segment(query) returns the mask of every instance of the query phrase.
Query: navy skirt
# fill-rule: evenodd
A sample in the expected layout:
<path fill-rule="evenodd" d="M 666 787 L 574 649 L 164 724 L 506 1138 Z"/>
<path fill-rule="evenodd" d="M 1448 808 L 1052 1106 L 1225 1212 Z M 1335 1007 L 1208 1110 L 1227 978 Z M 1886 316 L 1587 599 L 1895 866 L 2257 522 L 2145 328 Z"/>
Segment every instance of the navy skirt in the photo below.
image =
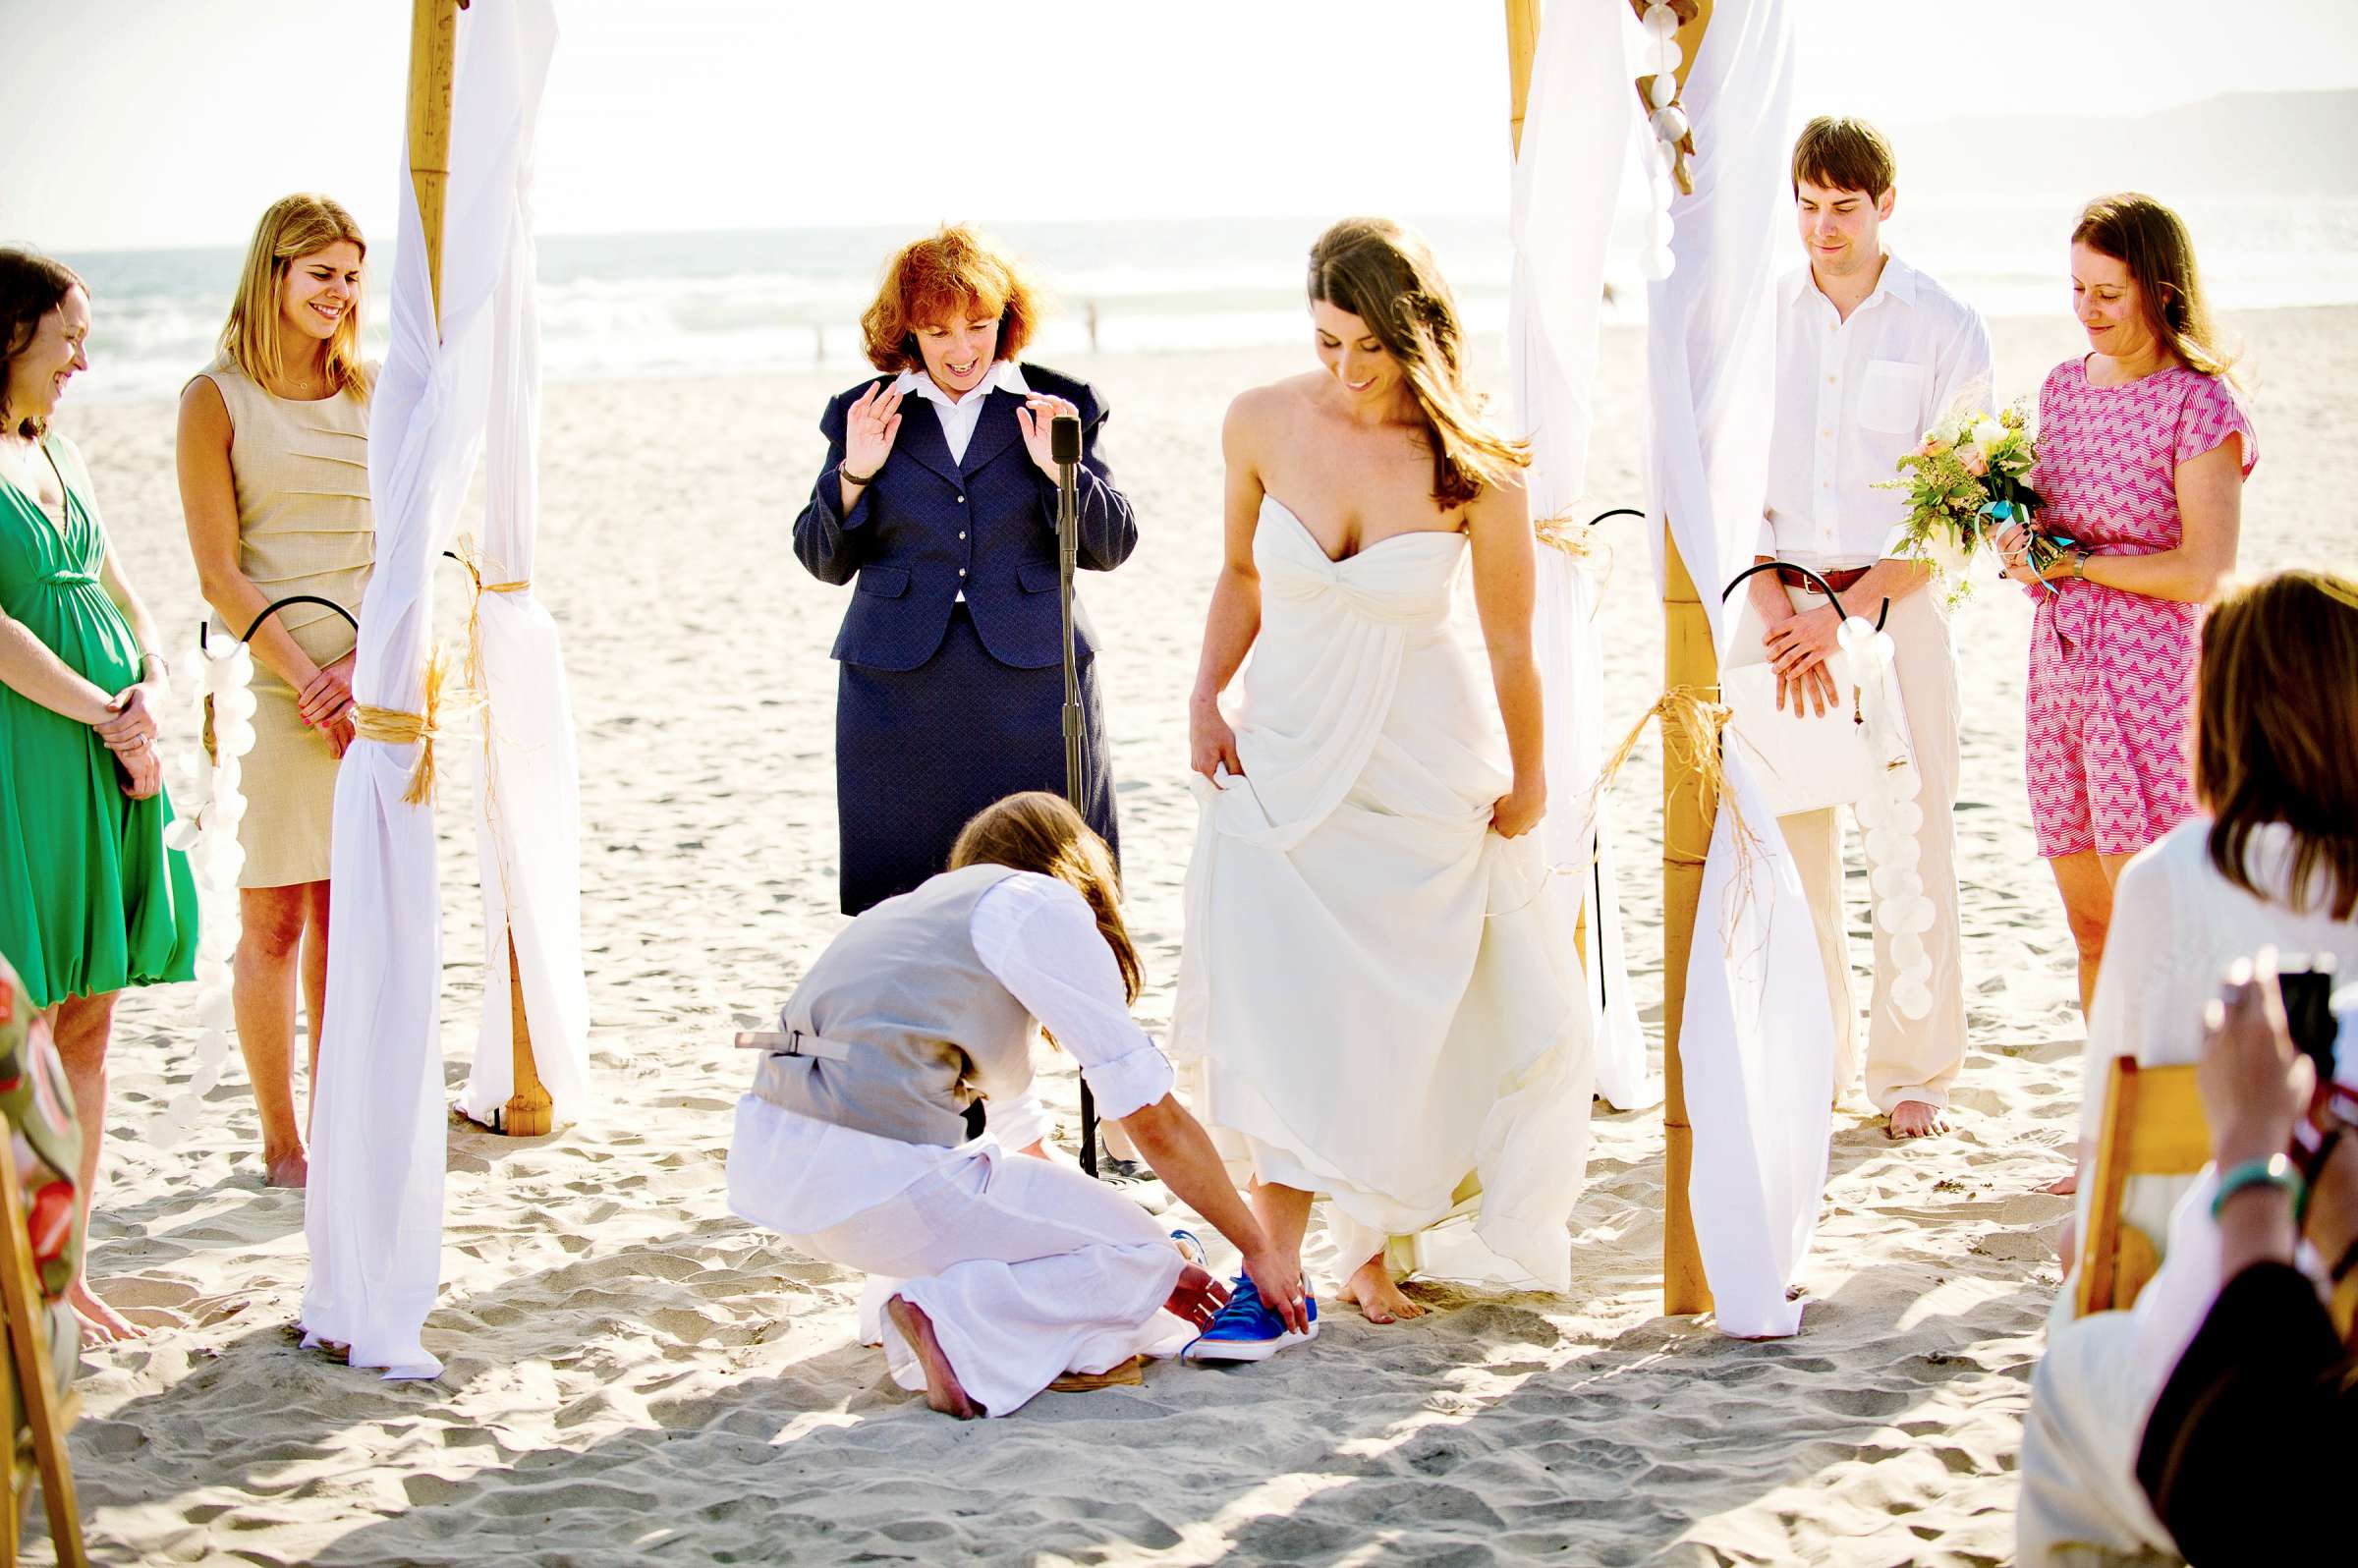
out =
<path fill-rule="evenodd" d="M 841 908 L 854 916 L 943 871 L 958 832 L 975 813 L 1007 795 L 1028 790 L 1065 793 L 1062 666 L 1019 670 L 1000 663 L 984 650 L 964 602 L 954 608 L 941 646 L 918 669 L 896 673 L 841 662 L 836 726 Z M 1079 667 L 1084 724 L 1081 793 L 1084 816 L 1119 855 L 1113 780 L 1094 656 L 1084 652 Z"/>

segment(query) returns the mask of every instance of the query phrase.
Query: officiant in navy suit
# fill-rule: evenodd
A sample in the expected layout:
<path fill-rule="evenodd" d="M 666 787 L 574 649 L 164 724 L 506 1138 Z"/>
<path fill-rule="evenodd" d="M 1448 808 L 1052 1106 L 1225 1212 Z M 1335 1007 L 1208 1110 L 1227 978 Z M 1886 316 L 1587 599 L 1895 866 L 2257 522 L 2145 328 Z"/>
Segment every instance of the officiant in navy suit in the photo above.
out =
<path fill-rule="evenodd" d="M 942 871 L 960 827 L 981 809 L 1018 790 L 1064 791 L 1063 686 L 1051 420 L 1065 414 L 1081 420 L 1078 565 L 1107 571 L 1128 558 L 1138 540 L 1132 509 L 1097 453 L 1104 409 L 1088 384 L 1016 361 L 1039 322 L 1039 299 L 1013 261 L 967 228 L 952 225 L 898 252 L 862 322 L 867 356 L 884 373 L 834 398 L 820 420 L 829 454 L 793 532 L 797 556 L 821 581 L 855 588 L 832 652 L 839 665 L 837 757 L 841 909 L 855 915 Z M 1119 852 L 1113 783 L 1095 668 L 1094 629 L 1076 606 L 1076 636 L 1085 723 L 1082 809 L 1092 826 Z"/>

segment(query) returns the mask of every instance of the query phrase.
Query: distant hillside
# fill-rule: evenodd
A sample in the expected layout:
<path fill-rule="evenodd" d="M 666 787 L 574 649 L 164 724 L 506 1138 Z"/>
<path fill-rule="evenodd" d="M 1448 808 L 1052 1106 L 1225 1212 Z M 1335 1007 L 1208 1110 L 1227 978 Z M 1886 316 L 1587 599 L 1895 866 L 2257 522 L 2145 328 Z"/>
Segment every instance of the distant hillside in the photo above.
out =
<path fill-rule="evenodd" d="M 2167 199 L 2194 196 L 2358 196 L 2358 89 L 2309 92 L 2230 93 L 2155 114 L 2118 120 L 2041 114 L 2001 114 L 1896 125 L 1892 130 L 1904 187 L 1922 197 L 2058 195 L 2081 196 L 2105 191 L 2137 188 Z"/>

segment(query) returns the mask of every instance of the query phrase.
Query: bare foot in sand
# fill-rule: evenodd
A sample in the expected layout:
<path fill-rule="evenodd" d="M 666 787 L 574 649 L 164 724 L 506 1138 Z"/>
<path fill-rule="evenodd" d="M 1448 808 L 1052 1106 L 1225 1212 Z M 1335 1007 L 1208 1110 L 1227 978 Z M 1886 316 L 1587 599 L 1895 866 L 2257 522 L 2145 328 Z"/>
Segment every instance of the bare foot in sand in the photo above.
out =
<path fill-rule="evenodd" d="M 1344 1294 L 1358 1305 L 1365 1317 L 1372 1322 L 1385 1323 L 1422 1316 L 1426 1310 L 1405 1295 L 1391 1277 L 1380 1253 L 1355 1271 L 1345 1286 Z"/>
<path fill-rule="evenodd" d="M 2074 1196 L 2078 1189 L 2079 1173 L 2076 1167 L 2043 1189 L 2048 1194 L 2055 1196 Z"/>
<path fill-rule="evenodd" d="M 892 1320 L 917 1355 L 926 1372 L 927 1403 L 932 1410 L 963 1420 L 975 1419 L 985 1414 L 965 1392 L 939 1344 L 928 1316 L 919 1308 L 897 1294 L 889 1299 L 885 1307 Z"/>
<path fill-rule="evenodd" d="M 299 1149 L 293 1152 L 267 1161 L 264 1186 L 268 1188 L 303 1190 L 308 1184 L 308 1158 L 305 1152 Z"/>
<path fill-rule="evenodd" d="M 142 1337 L 147 1330 L 126 1318 L 94 1295 L 84 1280 L 77 1280 L 69 1289 L 69 1301 L 81 1324 L 82 1343 L 85 1346 L 120 1342 Z"/>
<path fill-rule="evenodd" d="M 1892 1141 L 1902 1141 L 1943 1134 L 1950 1130 L 1940 1108 L 1919 1100 L 1901 1100 L 1888 1115 L 1886 1133 Z"/>

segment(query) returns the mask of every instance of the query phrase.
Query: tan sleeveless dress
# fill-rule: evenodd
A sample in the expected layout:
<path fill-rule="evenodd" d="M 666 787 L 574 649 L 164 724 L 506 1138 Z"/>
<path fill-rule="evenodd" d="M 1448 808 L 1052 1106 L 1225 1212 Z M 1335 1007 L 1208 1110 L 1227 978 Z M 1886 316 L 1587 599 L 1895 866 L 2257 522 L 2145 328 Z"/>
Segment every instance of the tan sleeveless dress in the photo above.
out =
<path fill-rule="evenodd" d="M 231 459 L 239 516 L 241 568 L 269 600 L 303 592 L 320 595 L 358 614 L 372 567 L 374 534 L 367 467 L 367 405 L 346 394 L 315 402 L 275 397 L 223 357 L 199 373 L 221 392 L 233 428 Z M 302 723 L 293 689 L 256 660 L 253 677 L 255 744 L 244 760 L 241 783 L 249 805 L 239 832 L 245 859 L 240 887 L 275 887 L 324 880 L 329 876 L 332 808 L 338 762 L 324 734 Z M 280 610 L 279 623 L 312 660 L 323 666 L 353 650 L 352 626 L 330 609 L 307 602 Z"/>

